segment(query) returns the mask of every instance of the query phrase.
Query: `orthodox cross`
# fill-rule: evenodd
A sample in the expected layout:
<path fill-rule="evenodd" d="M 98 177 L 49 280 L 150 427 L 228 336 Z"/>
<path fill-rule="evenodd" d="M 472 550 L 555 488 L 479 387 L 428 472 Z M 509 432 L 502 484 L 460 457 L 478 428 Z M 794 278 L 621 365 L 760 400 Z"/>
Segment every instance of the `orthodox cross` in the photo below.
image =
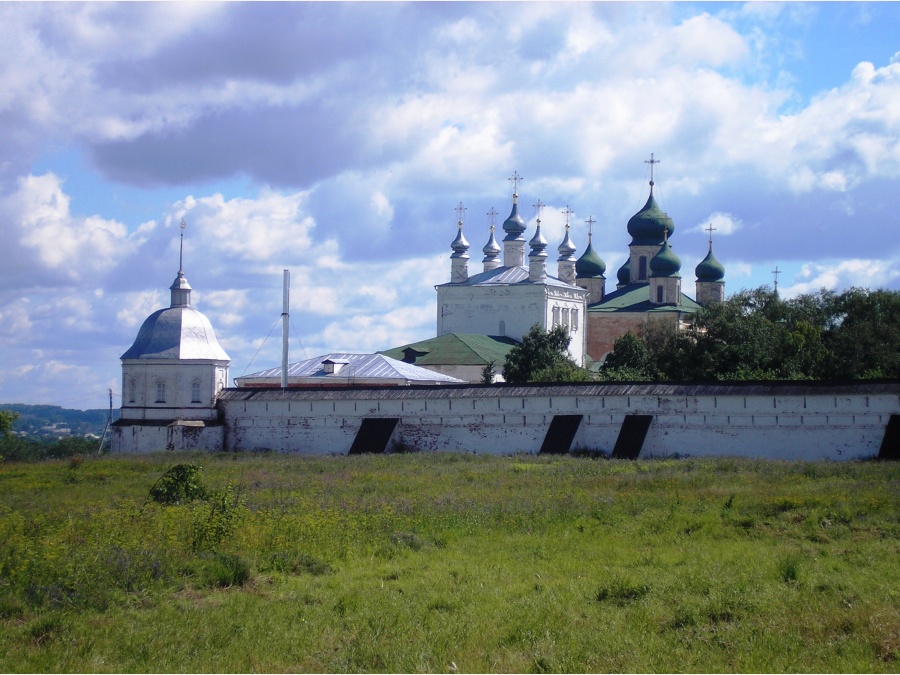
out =
<path fill-rule="evenodd" d="M 514 193 L 516 196 L 518 193 L 518 183 L 525 179 L 518 175 L 515 170 L 514 173 L 508 180 L 513 181 Z"/>
<path fill-rule="evenodd" d="M 487 212 L 488 217 L 489 215 L 491 231 L 495 230 L 494 229 L 495 223 L 495 218 L 498 213 L 492 206 L 491 211 Z"/>
<path fill-rule="evenodd" d="M 458 223 L 461 227 L 463 220 L 463 216 L 466 210 L 467 210 L 461 201 L 458 206 L 454 209 L 457 213 L 458 217 Z"/>
<path fill-rule="evenodd" d="M 782 273 L 784 273 L 778 269 L 777 264 L 776 267 L 772 272 L 774 276 L 774 291 L 777 295 L 778 285 L 778 275 Z"/>
<path fill-rule="evenodd" d="M 562 212 L 565 216 L 565 224 L 566 230 L 569 230 L 570 225 L 569 224 L 569 217 L 576 212 L 572 211 L 567 204 L 565 208 Z"/>
<path fill-rule="evenodd" d="M 651 176 L 650 183 L 651 189 L 654 184 L 654 170 L 653 165 L 661 162 L 658 160 L 654 160 L 654 153 L 651 153 L 651 160 L 646 160 L 643 162 L 650 164 Z"/>
<path fill-rule="evenodd" d="M 179 263 L 179 272 L 183 274 L 183 243 L 184 231 L 186 227 L 185 221 L 182 217 L 180 224 L 181 233 L 180 234 L 180 240 Z"/>
<path fill-rule="evenodd" d="M 541 212 L 543 208 L 545 205 L 539 198 L 538 200 L 534 205 L 535 208 L 537 212 L 537 223 L 539 224 L 541 219 L 540 216 L 541 216 Z"/>
<path fill-rule="evenodd" d="M 712 227 L 711 222 L 706 229 L 705 227 L 705 230 L 709 232 L 709 242 L 710 248 L 711 250 L 712 242 L 712 232 L 717 230 L 717 228 Z"/>
<path fill-rule="evenodd" d="M 589 225 L 589 243 L 591 242 L 592 236 L 592 226 L 594 222 L 596 222 L 591 215 L 585 222 Z"/>

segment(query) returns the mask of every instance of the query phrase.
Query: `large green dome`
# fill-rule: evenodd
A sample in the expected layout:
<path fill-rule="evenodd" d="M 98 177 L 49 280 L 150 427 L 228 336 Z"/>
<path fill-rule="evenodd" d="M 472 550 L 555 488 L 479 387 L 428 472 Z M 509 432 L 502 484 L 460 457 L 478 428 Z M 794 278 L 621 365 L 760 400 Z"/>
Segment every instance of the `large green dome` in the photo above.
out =
<path fill-rule="evenodd" d="M 649 264 L 652 277 L 674 277 L 679 276 L 681 266 L 681 262 L 670 246 L 666 239 L 658 253 L 651 259 Z"/>
<path fill-rule="evenodd" d="M 714 257 L 711 246 L 707 255 L 698 265 L 695 270 L 697 281 L 704 282 L 715 282 L 720 281 L 724 278 L 725 272 L 723 265 Z"/>
<path fill-rule="evenodd" d="M 589 243 L 584 253 L 576 262 L 575 266 L 576 274 L 576 278 L 582 279 L 591 278 L 603 278 L 606 270 L 606 264 L 600 257 L 593 248 L 591 243 Z"/>
<path fill-rule="evenodd" d="M 644 207 L 629 220 L 627 228 L 629 233 L 632 237 L 631 245 L 660 245 L 666 237 L 672 235 L 675 229 L 674 223 L 670 217 L 660 209 L 656 202 L 651 189 L 651 193 Z"/>

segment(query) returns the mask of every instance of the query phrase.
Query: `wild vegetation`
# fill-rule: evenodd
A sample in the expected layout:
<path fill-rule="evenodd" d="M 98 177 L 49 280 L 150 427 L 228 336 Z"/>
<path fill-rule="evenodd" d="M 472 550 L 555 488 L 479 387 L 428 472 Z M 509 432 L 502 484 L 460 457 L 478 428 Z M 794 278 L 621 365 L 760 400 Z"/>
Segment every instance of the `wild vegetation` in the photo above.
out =
<path fill-rule="evenodd" d="M 670 327 L 651 324 L 642 336 L 627 335 L 616 341 L 600 372 L 601 378 L 611 380 L 682 380 L 867 379 L 900 377 L 900 292 L 853 288 L 839 293 L 825 289 L 784 301 L 768 287 L 736 293 L 721 304 L 704 307 L 697 315 L 690 330 L 677 332 Z"/>
<path fill-rule="evenodd" d="M 504 379 L 513 384 L 522 384 L 530 382 L 566 382 L 585 381 L 589 379 L 587 371 L 577 365 L 568 355 L 567 351 L 571 338 L 565 326 L 554 326 L 549 332 L 535 324 L 523 338 L 521 343 L 514 345 L 507 355 L 503 368 Z M 488 373 L 484 372 L 484 381 L 488 382 Z"/>
<path fill-rule="evenodd" d="M 900 657 L 900 465 L 887 463 L 785 463 L 735 459 L 626 462 L 555 456 L 487 457 L 449 453 L 335 457 L 163 453 L 140 457 L 93 457 L 0 465 L 0 670 L 5 672 L 462 671 L 717 671 L 896 672 Z"/>

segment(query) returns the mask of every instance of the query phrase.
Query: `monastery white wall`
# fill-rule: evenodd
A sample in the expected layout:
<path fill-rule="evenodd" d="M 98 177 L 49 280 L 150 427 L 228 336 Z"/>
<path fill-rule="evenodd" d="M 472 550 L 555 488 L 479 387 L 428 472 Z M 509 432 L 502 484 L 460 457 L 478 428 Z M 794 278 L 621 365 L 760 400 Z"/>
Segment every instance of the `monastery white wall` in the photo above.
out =
<path fill-rule="evenodd" d="M 347 454 L 365 418 L 391 418 L 399 420 L 386 449 L 403 448 L 421 451 L 456 451 L 495 454 L 539 452 L 555 415 L 582 415 L 582 419 L 570 449 L 612 453 L 627 415 L 651 415 L 652 420 L 639 457 L 736 455 L 761 458 L 801 460 L 850 459 L 877 455 L 891 415 L 900 413 L 900 397 L 896 393 L 804 395 L 579 395 L 574 387 L 558 387 L 555 392 L 526 387 L 504 388 L 444 388 L 445 396 L 434 390 L 396 392 L 394 397 L 383 390 L 335 392 L 332 398 L 323 392 L 227 390 L 219 403 L 225 420 L 224 449 L 229 450 L 270 450 L 308 454 Z"/>
<path fill-rule="evenodd" d="M 111 452 L 116 453 L 146 453 L 167 450 L 196 450 L 219 451 L 224 447 L 224 428 L 221 424 L 211 425 L 194 422 L 176 422 L 152 424 L 142 423 L 132 423 L 120 420 L 113 425 L 111 432 Z"/>

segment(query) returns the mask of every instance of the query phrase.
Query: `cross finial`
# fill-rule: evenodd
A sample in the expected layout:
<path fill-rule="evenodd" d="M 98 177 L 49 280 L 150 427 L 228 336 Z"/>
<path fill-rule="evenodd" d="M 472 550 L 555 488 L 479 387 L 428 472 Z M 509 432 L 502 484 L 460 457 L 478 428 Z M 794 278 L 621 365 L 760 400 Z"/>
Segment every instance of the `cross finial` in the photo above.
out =
<path fill-rule="evenodd" d="M 514 196 L 518 194 L 518 183 L 525 179 L 519 176 L 515 170 L 513 174 L 509 179 L 513 183 L 514 193 L 513 191 Z"/>
<path fill-rule="evenodd" d="M 458 219 L 458 224 L 461 228 L 463 219 L 464 214 L 467 209 L 466 209 L 461 201 L 455 209 L 457 213 Z"/>
<path fill-rule="evenodd" d="M 487 214 L 489 216 L 491 229 L 493 232 L 495 218 L 498 214 L 498 213 L 492 206 L 491 209 Z"/>
<path fill-rule="evenodd" d="M 589 225 L 589 234 L 588 232 L 589 240 L 589 245 L 592 239 L 592 226 L 594 222 L 596 222 L 591 215 L 585 222 Z"/>
<path fill-rule="evenodd" d="M 182 218 L 180 224 L 181 233 L 180 234 L 180 240 L 179 263 L 179 273 L 183 275 L 183 242 L 184 232 L 186 225 L 184 218 Z"/>
<path fill-rule="evenodd" d="M 776 267 L 772 272 L 774 276 L 774 291 L 777 295 L 778 289 L 778 275 L 782 273 L 784 273 L 783 272 L 779 270 L 777 264 Z"/>
<path fill-rule="evenodd" d="M 710 251 L 712 248 L 712 232 L 717 230 L 717 228 L 712 227 L 712 223 L 709 223 L 708 227 L 704 229 L 709 233 L 709 243 Z"/>
<path fill-rule="evenodd" d="M 541 218 L 541 214 L 542 210 L 545 205 L 539 198 L 534 205 L 537 212 L 537 222 L 539 225 Z"/>
<path fill-rule="evenodd" d="M 654 153 L 651 153 L 651 160 L 645 160 L 645 164 L 646 163 L 650 164 L 651 176 L 650 182 L 651 192 L 654 185 L 654 164 L 660 163 L 660 160 L 654 160 Z"/>
<path fill-rule="evenodd" d="M 570 227 L 569 222 L 569 217 L 575 213 L 573 209 L 572 211 L 567 204 L 565 208 L 561 211 L 565 216 L 565 225 L 567 231 Z"/>

